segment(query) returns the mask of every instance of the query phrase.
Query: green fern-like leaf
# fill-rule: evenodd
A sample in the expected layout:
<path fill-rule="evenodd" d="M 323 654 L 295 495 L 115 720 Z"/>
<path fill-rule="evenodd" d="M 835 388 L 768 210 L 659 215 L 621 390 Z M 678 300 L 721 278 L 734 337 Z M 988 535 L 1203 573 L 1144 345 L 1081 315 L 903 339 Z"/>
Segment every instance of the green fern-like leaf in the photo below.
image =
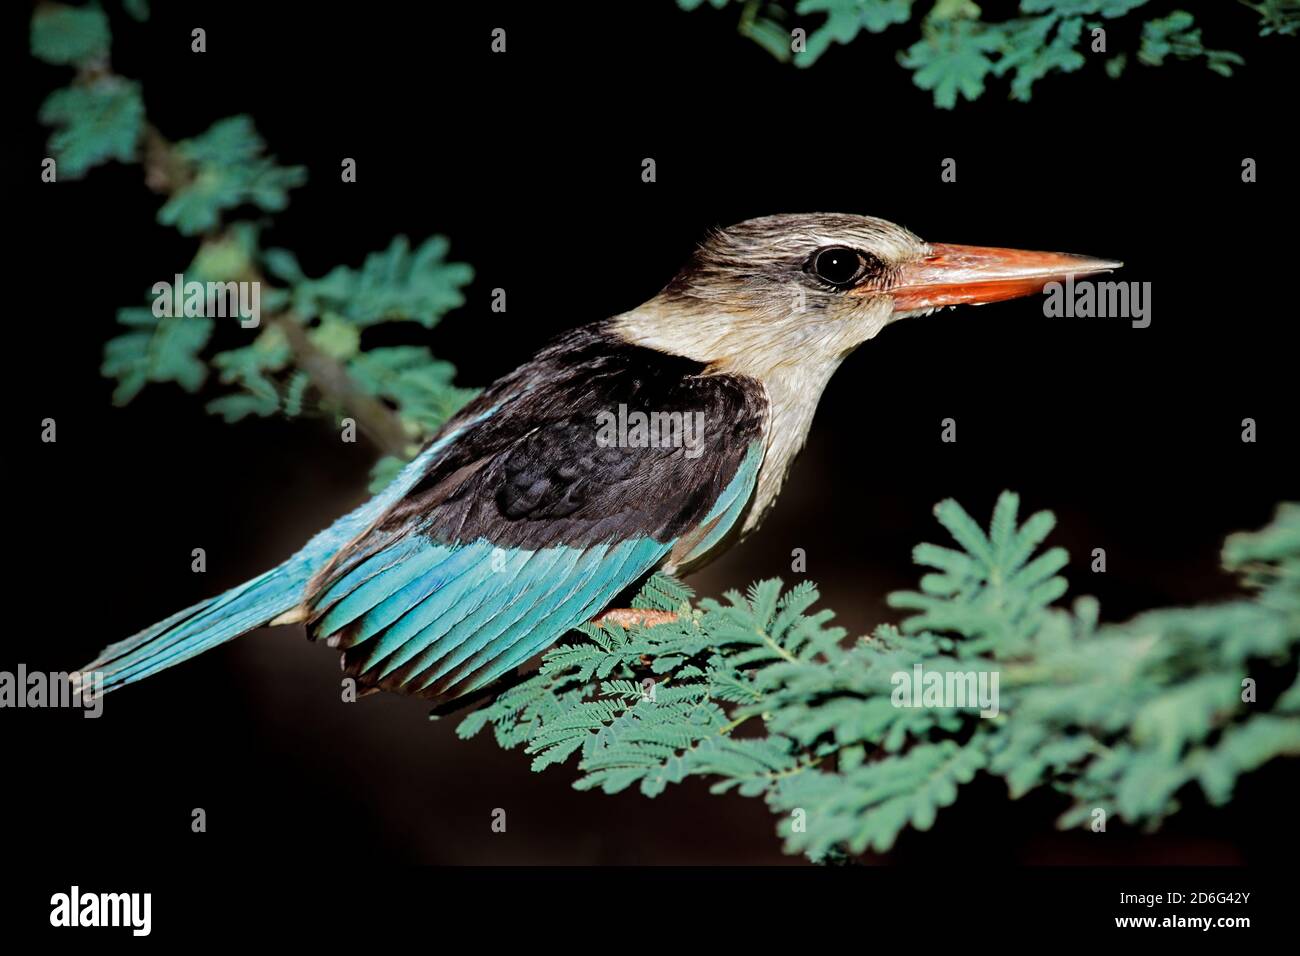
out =
<path fill-rule="evenodd" d="M 933 824 L 939 810 L 955 802 L 959 785 L 969 782 L 987 761 L 982 748 L 974 743 L 963 746 L 949 740 L 934 744 L 921 744 L 903 754 L 866 764 L 842 775 L 816 772 L 794 776 L 782 782 L 768 798 L 773 809 L 787 816 L 778 826 L 790 850 L 823 853 L 841 844 L 857 855 L 871 848 L 879 853 L 890 849 L 905 826 L 927 831 Z"/>
<path fill-rule="evenodd" d="M 1258 597 L 1199 609 L 1155 610 L 1123 624 L 1099 625 L 1096 601 L 1079 598 L 1068 612 L 1053 604 L 1064 589 L 1060 548 L 1038 553 L 1054 521 L 1042 511 L 1019 523 L 1019 498 L 1006 492 L 998 499 L 988 531 L 952 500 L 935 508 L 958 547 L 919 546 L 915 558 L 936 571 L 923 577 L 921 590 L 893 595 L 890 602 L 913 613 L 898 627 L 887 625 L 848 646 L 806 581 L 787 591 L 775 580 L 692 605 L 684 587 L 664 576 L 651 577 L 637 598 L 638 606 L 678 612 L 675 621 L 652 627 L 583 627 L 584 637 L 549 651 L 538 673 L 462 723 L 465 735 L 492 725 L 504 747 L 525 744 L 539 770 L 577 757 L 578 788 L 614 793 L 633 787 L 651 797 L 694 776 L 708 779 L 711 791 L 764 798 L 777 814 L 786 849 L 820 860 L 891 848 L 904 828 L 926 829 L 976 773 L 1002 777 L 1013 799 L 1049 785 L 1073 801 L 1057 822 L 1067 828 L 1091 821 L 1098 808 L 1136 826 L 1154 827 L 1177 808 L 1181 789 L 1199 785 L 1213 803 L 1227 801 L 1238 778 L 1275 758 L 1299 755 L 1300 679 L 1278 687 L 1271 711 L 1253 712 L 1241 695 L 1242 678 L 1253 671 L 1270 681 L 1296 659 L 1300 644 L 1300 509 L 1285 505 L 1269 529 L 1229 539 L 1224 558 L 1258 591 Z M 915 705 L 897 692 L 917 668 L 945 680 L 983 676 L 996 695 Z"/>

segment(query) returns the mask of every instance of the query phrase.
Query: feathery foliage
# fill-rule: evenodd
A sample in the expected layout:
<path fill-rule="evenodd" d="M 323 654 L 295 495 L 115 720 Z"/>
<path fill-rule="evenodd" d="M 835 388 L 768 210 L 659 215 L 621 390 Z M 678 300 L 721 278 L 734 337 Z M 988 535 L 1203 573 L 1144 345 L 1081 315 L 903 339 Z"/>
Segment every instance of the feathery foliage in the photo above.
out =
<path fill-rule="evenodd" d="M 154 286 L 146 304 L 118 309 L 117 320 L 124 330 L 106 343 L 102 373 L 115 381 L 114 402 L 128 404 L 149 383 L 172 383 L 197 393 L 214 377 L 225 390 L 205 403 L 208 411 L 231 423 L 253 416 L 321 414 L 338 420 L 351 417 L 385 454 L 373 472 L 376 486 L 387 482 L 404 461 L 476 392 L 454 385 L 454 368 L 418 344 L 368 347 L 362 333 L 379 325 L 412 322 L 431 330 L 446 313 L 464 304 L 463 289 L 474 279 L 472 267 L 448 259 L 449 240 L 437 235 L 413 246 L 405 236 L 396 236 L 385 250 L 370 254 L 358 269 L 340 264 L 319 279 L 307 276 L 291 251 L 261 247 L 264 214 L 284 211 L 291 191 L 308 181 L 305 167 L 281 165 L 271 156 L 249 116 L 226 117 L 196 137 L 172 143 L 148 123 L 140 85 L 110 71 L 110 24 L 101 7 L 40 3 L 33 12 L 30 37 L 32 55 L 50 64 L 76 70 L 70 86 L 52 92 L 40 109 L 40 121 L 54 128 L 48 144 L 57 177 L 76 178 L 108 161 L 141 164 L 147 186 L 165 196 L 156 221 L 199 243 L 183 270 L 185 313 L 165 308 L 172 293 Z M 210 286 L 232 290 L 239 282 L 258 289 L 257 319 L 212 314 Z M 124 5 L 134 20 L 147 20 L 148 4 L 135 0 Z M 190 309 L 192 282 L 205 287 Z M 141 276 L 142 285 L 160 277 Z"/>
<path fill-rule="evenodd" d="M 158 222 L 174 227 L 185 236 L 210 232 L 219 224 L 222 212 L 247 204 L 272 212 L 283 210 L 288 202 L 288 190 L 306 183 L 306 170 L 302 167 L 279 168 L 271 158 L 263 156 L 265 145 L 248 116 L 234 116 L 218 122 L 202 135 L 175 144 L 174 151 L 187 172 L 158 213 Z"/>
<path fill-rule="evenodd" d="M 988 80 L 1009 78 L 1012 99 L 1029 101 L 1034 83 L 1050 74 L 1078 72 L 1093 56 L 1112 79 L 1122 75 L 1131 56 L 1145 66 L 1161 66 L 1169 59 L 1200 61 L 1212 71 L 1228 77 L 1244 60 L 1238 53 L 1206 47 L 1192 14 L 1175 8 L 1162 17 L 1151 13 L 1148 0 L 1019 0 L 1018 15 L 996 19 L 971 0 L 939 0 L 925 7 L 916 0 L 796 0 L 786 3 L 769 0 L 707 0 L 714 9 L 741 3 L 739 30 L 777 58 L 803 68 L 811 66 L 834 44 L 849 44 L 864 34 L 878 34 L 915 20 L 920 36 L 898 54 L 898 62 L 912 73 L 913 84 L 932 93 L 936 107 L 952 109 L 961 98 L 972 101 L 984 94 Z M 1242 2 L 1259 17 L 1260 36 L 1294 35 L 1300 27 L 1300 0 Z M 1114 36 L 1100 49 L 1095 48 L 1094 29 Z M 706 0 L 677 0 L 678 5 L 687 11 L 699 8 Z M 1143 16 L 1139 30 L 1126 29 L 1134 16 Z M 797 45 L 794 30 L 803 32 Z"/>
<path fill-rule="evenodd" d="M 651 578 L 638 596 L 638 606 L 679 612 L 676 621 L 651 627 L 585 627 L 585 639 L 568 640 L 545 654 L 538 672 L 463 720 L 457 731 L 466 738 L 490 725 L 502 747 L 524 747 L 537 771 L 576 757 L 577 787 L 613 793 L 636 785 L 648 797 L 692 776 L 708 778 L 713 792 L 762 797 L 776 814 L 786 850 L 814 856 L 889 850 L 904 827 L 925 830 L 978 772 L 1003 778 L 1012 798 L 1049 786 L 1065 796 L 1059 827 L 1095 825 L 1099 811 L 1133 825 L 1154 827 L 1175 810 L 1184 787 L 1199 787 L 1212 804 L 1228 801 L 1238 777 L 1279 756 L 1300 756 L 1300 685 L 1294 670 L 1300 646 L 1300 505 L 1283 505 L 1268 529 L 1228 539 L 1223 560 L 1254 593 L 1247 598 L 1207 607 L 1153 611 L 1121 624 L 1100 624 L 1096 600 L 1081 598 L 1063 609 L 1065 551 L 1040 548 L 1055 520 L 1045 511 L 1017 523 L 1018 498 L 1002 494 L 987 532 L 951 499 L 937 506 L 936 515 L 958 546 L 919 545 L 913 557 L 928 569 L 917 590 L 892 594 L 890 604 L 908 613 L 899 626 L 885 625 L 849 645 L 829 610 L 813 610 L 818 591 L 807 581 L 785 591 L 776 579 L 694 604 L 685 586 L 661 575 Z M 995 693 L 987 699 L 975 692 L 981 674 Z"/>

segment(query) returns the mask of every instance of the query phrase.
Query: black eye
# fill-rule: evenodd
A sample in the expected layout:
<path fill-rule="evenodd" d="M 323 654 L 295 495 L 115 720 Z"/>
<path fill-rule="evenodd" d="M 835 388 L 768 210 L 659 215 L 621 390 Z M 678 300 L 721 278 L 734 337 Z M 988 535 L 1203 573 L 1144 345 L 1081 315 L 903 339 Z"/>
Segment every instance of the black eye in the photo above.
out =
<path fill-rule="evenodd" d="M 839 287 L 846 287 L 851 285 L 860 277 L 864 270 L 863 256 L 855 250 L 847 247 L 828 247 L 817 252 L 810 263 L 812 272 L 819 278 L 832 285 Z"/>

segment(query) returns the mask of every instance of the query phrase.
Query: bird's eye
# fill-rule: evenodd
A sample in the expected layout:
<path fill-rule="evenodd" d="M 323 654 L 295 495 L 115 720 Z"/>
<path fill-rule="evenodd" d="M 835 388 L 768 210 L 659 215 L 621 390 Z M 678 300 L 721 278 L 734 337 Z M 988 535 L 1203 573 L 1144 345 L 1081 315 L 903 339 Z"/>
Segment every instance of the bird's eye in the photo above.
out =
<path fill-rule="evenodd" d="M 811 270 L 818 278 L 836 287 L 848 287 L 860 278 L 864 270 L 864 258 L 858 251 L 847 247 L 830 247 L 817 251 L 810 264 Z"/>

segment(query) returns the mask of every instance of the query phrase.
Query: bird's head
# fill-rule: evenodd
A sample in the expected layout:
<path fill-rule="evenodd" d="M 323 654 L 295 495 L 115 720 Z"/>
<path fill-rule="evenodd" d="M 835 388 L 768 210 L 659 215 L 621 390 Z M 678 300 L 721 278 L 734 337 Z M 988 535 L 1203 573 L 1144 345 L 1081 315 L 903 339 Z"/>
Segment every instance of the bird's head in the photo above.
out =
<path fill-rule="evenodd" d="M 713 233 L 700 244 L 682 270 L 655 299 L 615 320 L 615 329 L 630 341 L 701 361 L 717 368 L 754 374 L 812 361 L 832 366 L 892 321 L 949 306 L 990 303 L 1040 292 L 1049 282 L 1116 269 L 1121 263 L 1074 255 L 924 242 L 901 226 L 876 218 L 839 214 L 774 215 L 750 220 Z"/>

